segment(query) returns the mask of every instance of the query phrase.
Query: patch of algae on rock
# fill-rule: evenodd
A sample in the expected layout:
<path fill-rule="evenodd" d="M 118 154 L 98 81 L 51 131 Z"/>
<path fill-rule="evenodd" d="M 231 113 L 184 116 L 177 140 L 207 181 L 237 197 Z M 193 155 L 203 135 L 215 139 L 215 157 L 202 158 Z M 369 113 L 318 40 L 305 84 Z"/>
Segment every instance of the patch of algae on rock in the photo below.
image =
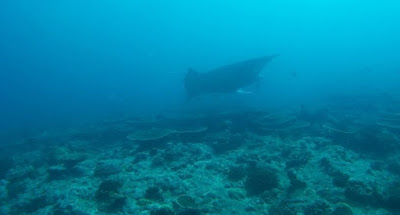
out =
<path fill-rule="evenodd" d="M 391 129 L 400 130 L 400 113 L 381 113 L 377 120 L 377 125 L 380 126 Z"/>
<path fill-rule="evenodd" d="M 128 135 L 127 138 L 128 140 L 145 142 L 146 141 L 155 141 L 160 140 L 174 134 L 177 135 L 190 134 L 201 133 L 207 130 L 208 128 L 209 127 L 201 126 L 198 127 L 192 126 L 188 127 L 166 128 L 158 128 L 144 129 L 138 130 Z"/>
<path fill-rule="evenodd" d="M 196 203 L 194 199 L 190 196 L 186 195 L 181 195 L 176 198 L 176 202 L 180 207 L 185 208 L 194 208 L 196 207 Z"/>
<path fill-rule="evenodd" d="M 148 129 L 138 130 L 133 133 L 128 135 L 127 138 L 128 139 L 134 141 L 150 141 L 159 140 L 168 136 L 176 132 L 173 130 L 161 128 L 151 128 L 153 129 Z"/>
<path fill-rule="evenodd" d="M 263 116 L 259 118 L 255 118 L 253 121 L 261 130 L 266 131 L 289 131 L 293 130 L 302 129 L 310 126 L 311 124 L 308 122 L 300 120 L 292 113 L 288 112 L 282 112 L 280 113 L 271 113 Z"/>
<path fill-rule="evenodd" d="M 197 127 L 194 126 L 190 127 L 177 127 L 175 130 L 176 133 L 181 134 L 186 134 L 201 133 L 207 131 L 208 127 L 204 126 L 201 126 Z"/>

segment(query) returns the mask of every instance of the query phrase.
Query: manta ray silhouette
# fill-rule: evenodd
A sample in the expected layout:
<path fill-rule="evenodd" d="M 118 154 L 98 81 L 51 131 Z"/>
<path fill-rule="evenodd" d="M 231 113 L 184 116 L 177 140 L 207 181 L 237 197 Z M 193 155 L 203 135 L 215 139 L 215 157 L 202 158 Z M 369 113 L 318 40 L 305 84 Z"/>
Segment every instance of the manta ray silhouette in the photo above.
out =
<path fill-rule="evenodd" d="M 187 94 L 189 98 L 200 95 L 204 94 L 219 93 L 231 93 L 236 92 L 242 88 L 258 82 L 260 79 L 259 73 L 260 73 L 268 62 L 278 55 L 272 55 L 270 56 L 265 56 L 235 63 L 219 67 L 214 69 L 207 72 L 198 72 L 190 68 L 187 73 L 184 82 L 185 89 Z"/>

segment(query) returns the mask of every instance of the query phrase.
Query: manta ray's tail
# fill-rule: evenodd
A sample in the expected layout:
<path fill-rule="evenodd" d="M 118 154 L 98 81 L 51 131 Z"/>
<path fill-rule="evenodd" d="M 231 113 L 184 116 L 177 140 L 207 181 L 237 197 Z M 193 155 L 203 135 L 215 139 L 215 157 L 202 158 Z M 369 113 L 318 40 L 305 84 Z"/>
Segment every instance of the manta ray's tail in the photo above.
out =
<path fill-rule="evenodd" d="M 195 79 L 196 81 L 198 76 L 199 78 L 199 72 L 191 68 L 188 68 L 184 81 L 184 85 L 186 93 L 186 97 L 188 101 L 189 100 L 193 97 L 194 91 L 193 93 L 190 86 L 194 85 L 195 83 Z"/>

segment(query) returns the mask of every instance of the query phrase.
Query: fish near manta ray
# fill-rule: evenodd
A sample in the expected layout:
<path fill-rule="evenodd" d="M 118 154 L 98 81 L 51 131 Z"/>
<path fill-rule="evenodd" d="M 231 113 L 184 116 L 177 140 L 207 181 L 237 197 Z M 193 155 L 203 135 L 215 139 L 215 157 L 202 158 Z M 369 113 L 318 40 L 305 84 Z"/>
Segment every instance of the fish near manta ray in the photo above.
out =
<path fill-rule="evenodd" d="M 227 93 L 238 92 L 242 88 L 258 82 L 260 79 L 259 73 L 260 73 L 268 62 L 278 55 L 272 55 L 270 56 L 265 56 L 248 60 L 219 67 L 214 69 L 207 72 L 198 72 L 192 69 L 189 69 L 186 75 L 184 82 L 185 89 L 187 94 L 189 98 L 196 96 L 205 94 L 218 93 Z"/>

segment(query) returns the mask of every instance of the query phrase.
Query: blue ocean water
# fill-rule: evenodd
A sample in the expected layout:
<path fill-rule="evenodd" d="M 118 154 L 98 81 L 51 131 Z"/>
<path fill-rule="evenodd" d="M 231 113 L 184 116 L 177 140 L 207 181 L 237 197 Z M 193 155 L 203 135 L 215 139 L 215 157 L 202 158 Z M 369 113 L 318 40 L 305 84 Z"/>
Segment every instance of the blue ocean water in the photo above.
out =
<path fill-rule="evenodd" d="M 79 121 L 86 117 L 95 118 L 107 112 L 112 114 L 128 111 L 156 110 L 181 105 L 183 94 L 182 81 L 188 67 L 205 71 L 220 65 L 269 54 L 281 54 L 265 74 L 265 85 L 261 89 L 266 94 L 261 98 L 267 102 L 285 102 L 290 100 L 321 96 L 331 91 L 343 93 L 357 90 L 394 92 L 399 78 L 399 41 L 400 31 L 397 26 L 400 19 L 398 12 L 400 6 L 394 1 L 327 1 L 321 2 L 309 0 L 300 2 L 296 1 L 217 1 L 188 2 L 142 1 L 89 1 L 85 2 L 69 1 L 56 2 L 52 1 L 1 1 L 1 41 L 1 80 L 2 126 L 35 124 L 39 121 L 48 124 L 73 120 Z M 286 101 L 275 101 L 277 94 L 284 95 L 281 99 Z M 291 78 L 290 73 L 298 73 L 298 78 Z"/>
<path fill-rule="evenodd" d="M 393 0 L 325 0 L 242 1 L 238 0 L 168 1 L 155 0 L 85 1 L 50 1 L 2 0 L 0 4 L 0 134 L 3 153 L 0 162 L 0 184 L 8 194 L 0 195 L 0 214 L 81 214 L 94 209 L 84 203 L 68 212 L 62 200 L 74 204 L 73 199 L 94 199 L 104 205 L 95 209 L 105 213 L 139 214 L 233 214 L 228 209 L 233 202 L 240 200 L 250 202 L 236 214 L 277 214 L 293 214 L 300 211 L 305 214 L 346 214 L 332 211 L 353 207 L 354 214 L 398 214 L 400 194 L 385 196 L 386 191 L 373 187 L 389 187 L 399 178 L 400 102 L 400 2 Z M 197 151 L 203 156 L 189 164 L 200 168 L 201 161 L 207 163 L 207 170 L 219 173 L 238 171 L 238 175 L 227 175 L 235 179 L 226 184 L 231 201 L 214 202 L 214 206 L 208 205 L 205 193 L 184 187 L 193 185 L 164 184 L 159 188 L 130 194 L 125 186 L 106 170 L 123 163 L 119 179 L 126 179 L 126 169 L 147 166 L 139 162 L 152 162 L 157 168 L 148 172 L 135 171 L 145 177 L 155 177 L 160 156 L 167 160 L 190 159 L 190 151 Z M 261 70 L 259 83 L 239 92 L 209 94 L 188 98 L 184 83 L 188 68 L 205 72 L 241 61 L 269 55 L 278 55 Z M 96 177 L 85 192 L 79 183 L 75 185 L 81 194 L 62 197 L 58 194 L 43 197 L 15 188 L 30 183 L 48 183 L 39 177 L 30 177 L 29 182 L 14 175 L 28 170 L 39 176 L 43 170 L 50 178 L 55 174 L 65 174 L 63 168 L 67 168 L 67 179 L 53 179 L 58 183 L 66 183 L 74 177 Z M 339 185 L 329 191 L 313 185 L 315 180 L 300 175 L 298 180 L 307 184 L 308 193 L 293 194 L 285 183 L 296 181 L 297 172 L 306 172 L 319 164 L 322 172 L 318 181 L 331 176 Z M 259 181 L 248 179 L 257 175 L 272 175 L 284 171 L 285 178 L 274 192 L 261 195 L 248 186 Z M 148 140 L 148 136 L 160 138 L 168 136 L 168 144 L 178 142 L 174 149 L 152 146 L 124 148 L 127 141 Z M 174 175 L 206 174 L 175 165 L 163 180 L 174 180 Z M 95 158 L 93 148 L 111 147 L 125 152 Z M 227 136 L 234 149 L 249 151 L 224 157 L 231 146 L 212 144 L 227 140 L 220 136 Z M 124 199 L 109 203 L 103 189 L 111 189 Z M 304 157 L 308 166 L 283 167 L 278 163 L 302 162 Z M 65 167 L 65 161 L 86 164 L 78 170 Z M 195 200 L 196 206 L 182 206 L 178 197 L 185 195 L 185 202 Z M 352 179 L 348 182 L 346 176 L 373 177 L 369 182 Z M 256 163 L 269 163 L 269 168 L 249 170 Z M 43 163 L 38 162 L 49 149 L 56 151 Z M 363 187 L 371 193 L 355 193 L 351 185 Z M 263 148 L 255 142 L 276 143 L 276 148 Z M 100 170 L 97 174 L 81 173 L 97 165 Z M 274 211 L 284 204 L 294 213 Z M 130 135 L 134 131 L 145 129 L 145 134 Z M 204 143 L 191 148 L 182 143 Z M 68 154 L 85 157 L 77 159 L 65 158 Z M 265 185 L 265 191 L 276 187 L 273 183 Z M 271 200 L 273 195 L 279 196 L 280 204 Z M 172 127 L 174 132 L 153 129 Z M 318 152 L 326 144 L 334 148 Z M 285 114 L 270 115 L 269 113 L 283 110 Z M 343 158 L 335 160 L 332 150 Z M 63 186 L 48 182 L 57 190 Z M 79 150 L 85 151 L 86 155 L 74 155 Z M 386 185 L 380 175 L 390 178 Z M 197 135 L 205 126 L 208 132 Z M 290 198 L 285 199 L 279 195 L 287 193 Z M 249 144 L 235 146 L 236 141 Z M 31 156 L 21 153 L 33 150 Z M 240 176 L 242 166 L 246 179 Z M 219 192 L 209 193 L 215 199 Z M 296 207 L 296 199 L 304 204 Z M 359 163 L 353 167 L 348 166 L 351 162 Z M 369 172 L 366 176 L 355 172 Z M 300 145 L 307 153 L 302 155 Z M 257 155 L 256 147 L 264 157 Z M 138 182 L 132 186 L 145 186 Z M 187 207 L 194 211 L 181 211 Z M 387 151 L 395 152 L 388 157 Z M 168 209 L 159 209 L 166 204 Z M 218 159 L 225 160 L 218 165 Z M 126 162 L 136 164 L 130 167 Z M 98 188 L 101 179 L 104 184 Z M 237 181 L 243 182 L 241 188 Z M 324 207 L 333 209 L 324 211 Z"/>

